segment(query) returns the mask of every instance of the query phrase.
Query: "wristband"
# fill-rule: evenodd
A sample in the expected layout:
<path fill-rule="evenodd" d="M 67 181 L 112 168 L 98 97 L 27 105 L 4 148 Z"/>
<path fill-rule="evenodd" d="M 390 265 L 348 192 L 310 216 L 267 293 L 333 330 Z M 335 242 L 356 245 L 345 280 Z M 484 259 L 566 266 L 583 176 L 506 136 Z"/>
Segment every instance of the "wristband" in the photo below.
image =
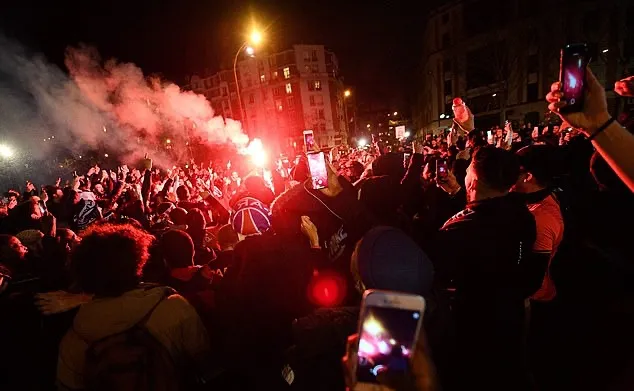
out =
<path fill-rule="evenodd" d="M 588 138 L 589 141 L 591 141 L 595 138 L 601 133 L 605 130 L 614 122 L 615 122 L 615 119 L 611 117 L 610 119 L 609 119 L 602 125 L 591 135 Z"/>

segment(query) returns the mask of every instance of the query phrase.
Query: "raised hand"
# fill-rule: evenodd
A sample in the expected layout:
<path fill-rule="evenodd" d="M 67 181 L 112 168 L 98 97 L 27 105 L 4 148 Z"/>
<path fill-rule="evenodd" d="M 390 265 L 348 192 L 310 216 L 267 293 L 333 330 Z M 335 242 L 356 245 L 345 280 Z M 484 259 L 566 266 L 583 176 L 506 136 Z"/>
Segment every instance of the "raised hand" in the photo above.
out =
<path fill-rule="evenodd" d="M 607 107 L 607 102 L 604 89 L 589 68 L 586 69 L 586 82 L 587 86 L 585 94 L 583 111 L 561 114 L 560 109 L 566 106 L 566 102 L 561 100 L 563 94 L 561 91 L 562 86 L 560 82 L 556 82 L 551 85 L 551 91 L 547 94 L 546 99 L 549 103 L 548 109 L 559 115 L 564 121 L 568 122 L 571 126 L 582 130 L 586 135 L 590 135 L 607 121 L 610 117 Z"/>

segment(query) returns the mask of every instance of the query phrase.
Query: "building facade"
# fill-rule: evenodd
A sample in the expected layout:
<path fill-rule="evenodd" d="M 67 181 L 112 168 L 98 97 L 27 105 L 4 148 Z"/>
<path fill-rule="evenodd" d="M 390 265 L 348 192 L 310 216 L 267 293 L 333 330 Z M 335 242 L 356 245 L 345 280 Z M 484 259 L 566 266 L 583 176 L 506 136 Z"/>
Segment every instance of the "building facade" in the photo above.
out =
<path fill-rule="evenodd" d="M 188 85 L 184 88 L 190 89 L 197 93 L 204 95 L 210 103 L 216 115 L 220 115 L 226 118 L 230 118 L 238 120 L 242 120 L 242 114 L 240 109 L 233 70 L 223 70 L 211 75 L 193 75 L 188 81 Z"/>
<path fill-rule="evenodd" d="M 558 80 L 560 48 L 569 43 L 589 43 L 592 56 L 591 68 L 602 84 L 610 88 L 615 81 L 631 73 L 633 64 L 634 5 L 626 0 L 585 1 L 563 0 L 511 0 L 503 2 L 492 0 L 463 0 L 450 3 L 436 9 L 429 15 L 424 32 L 423 60 L 421 69 L 419 95 L 414 110 L 415 127 L 426 132 L 439 132 L 452 124 L 452 98 L 461 96 L 476 116 L 476 126 L 483 128 L 503 124 L 506 119 L 535 125 L 545 120 L 547 109 L 545 98 L 552 82 Z M 623 104 L 612 92 L 607 92 L 612 111 Z"/>
<path fill-rule="evenodd" d="M 223 71 L 208 77 L 193 76 L 190 80 L 190 88 L 195 92 L 203 94 L 209 99 L 215 112 L 226 117 L 240 120 L 251 138 L 261 138 L 271 147 L 277 146 L 281 151 L 291 148 L 303 148 L 303 130 L 312 129 L 316 140 L 321 147 L 332 147 L 347 143 L 348 133 L 343 82 L 340 77 L 338 63 L 335 54 L 325 49 L 323 45 L 294 45 L 291 49 L 275 53 L 257 53 L 252 57 L 247 57 L 237 62 L 237 75 L 240 87 L 241 109 L 237 94 L 233 71 Z"/>

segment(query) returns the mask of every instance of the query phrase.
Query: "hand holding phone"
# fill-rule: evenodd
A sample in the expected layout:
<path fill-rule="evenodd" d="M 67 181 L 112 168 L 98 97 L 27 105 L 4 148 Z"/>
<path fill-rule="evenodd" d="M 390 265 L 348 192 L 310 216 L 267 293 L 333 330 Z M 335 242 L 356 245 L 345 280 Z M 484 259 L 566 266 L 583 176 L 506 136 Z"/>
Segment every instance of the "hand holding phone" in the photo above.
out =
<path fill-rule="evenodd" d="M 305 156 L 307 156 L 308 163 L 311 179 L 313 189 L 323 189 L 328 187 L 328 171 L 326 165 L 325 155 L 324 152 L 316 152 L 314 153 L 309 153 Z"/>
<path fill-rule="evenodd" d="M 349 347 L 346 366 L 350 368 L 349 381 L 355 391 L 373 390 L 380 384 L 385 377 L 392 379 L 399 378 L 405 381 L 409 380 L 414 381 L 410 374 L 415 373 L 425 376 L 420 370 L 413 371 L 413 361 L 418 345 L 418 340 L 421 329 L 423 316 L 425 308 L 425 301 L 421 296 L 403 293 L 387 291 L 369 290 L 364 295 L 359 324 L 357 343 Z M 429 376 L 433 376 L 433 370 L 430 370 Z"/>
<path fill-rule="evenodd" d="M 309 153 L 315 150 L 315 143 L 313 130 L 305 130 L 303 133 L 304 140 L 305 152 Z"/>
<path fill-rule="evenodd" d="M 561 83 L 561 89 L 562 95 L 561 100 L 566 102 L 566 106 L 562 107 L 560 111 L 563 113 L 570 113 L 583 111 L 585 94 L 587 89 L 586 82 L 586 68 L 590 60 L 588 46 L 584 44 L 567 45 L 561 49 L 559 82 Z"/>
<path fill-rule="evenodd" d="M 143 168 L 146 170 L 151 170 L 152 168 L 152 159 L 148 158 L 148 154 L 146 153 L 144 158 L 142 162 Z"/>
<path fill-rule="evenodd" d="M 446 180 L 448 176 L 448 166 L 446 160 L 445 160 L 440 159 L 436 160 L 436 175 L 437 181 L 442 182 L 446 181 Z"/>

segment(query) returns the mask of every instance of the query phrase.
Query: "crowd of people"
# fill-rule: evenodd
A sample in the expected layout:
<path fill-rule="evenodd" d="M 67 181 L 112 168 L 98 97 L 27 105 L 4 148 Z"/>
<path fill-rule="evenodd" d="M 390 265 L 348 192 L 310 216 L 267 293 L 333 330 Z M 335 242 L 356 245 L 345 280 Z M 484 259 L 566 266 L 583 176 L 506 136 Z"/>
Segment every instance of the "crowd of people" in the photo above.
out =
<path fill-rule="evenodd" d="M 192 164 L 168 169 L 157 169 L 147 157 L 137 169 L 120 166 L 109 171 L 93 165 L 87 173 L 38 188 L 28 181 L 23 192 L 9 190 L 0 209 L 0 390 L 107 390 L 111 389 L 198 390 L 343 390 L 355 380 L 349 353 L 354 350 L 361 296 L 367 288 L 421 294 L 427 302 L 423 329 L 404 379 L 380 379 L 396 390 L 597 390 L 625 390 L 634 388 L 634 268 L 629 221 L 633 216 L 634 161 L 631 157 L 634 136 L 610 118 L 602 87 L 588 70 L 588 91 L 583 112 L 560 114 L 564 124 L 543 131 L 513 130 L 513 126 L 480 132 L 468 107 L 457 111 L 450 134 L 416 138 L 410 147 L 392 150 L 375 143 L 365 149 L 337 148 L 329 151 L 327 187 L 313 190 L 305 156 L 240 175 L 226 163 L 216 167 Z M 553 113 L 563 107 L 557 82 L 547 98 Z M 628 79 L 618 84 L 616 92 L 631 94 Z"/>

